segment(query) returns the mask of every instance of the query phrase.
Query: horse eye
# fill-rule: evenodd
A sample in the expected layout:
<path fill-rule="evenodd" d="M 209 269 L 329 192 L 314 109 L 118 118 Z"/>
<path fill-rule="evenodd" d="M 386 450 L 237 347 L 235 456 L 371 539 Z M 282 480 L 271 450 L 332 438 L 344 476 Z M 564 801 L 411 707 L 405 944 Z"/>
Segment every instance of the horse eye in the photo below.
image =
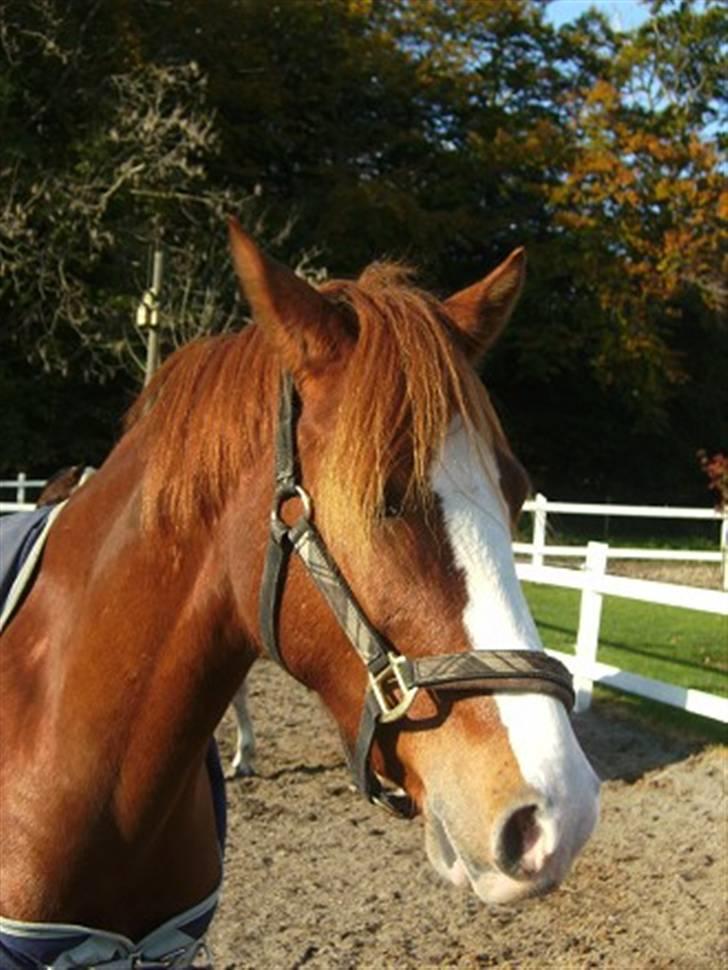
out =
<path fill-rule="evenodd" d="M 402 504 L 398 503 L 386 503 L 384 507 L 384 518 L 390 519 L 401 518 L 404 514 L 404 508 Z"/>
<path fill-rule="evenodd" d="M 387 520 L 393 520 L 405 518 L 416 511 L 416 504 L 405 483 L 393 478 L 385 486 L 380 508 L 382 519 Z"/>
<path fill-rule="evenodd" d="M 399 489 L 395 487 L 386 490 L 383 500 L 382 514 L 384 519 L 397 519 L 405 517 L 408 513 L 412 511 L 411 504 L 405 494 Z"/>

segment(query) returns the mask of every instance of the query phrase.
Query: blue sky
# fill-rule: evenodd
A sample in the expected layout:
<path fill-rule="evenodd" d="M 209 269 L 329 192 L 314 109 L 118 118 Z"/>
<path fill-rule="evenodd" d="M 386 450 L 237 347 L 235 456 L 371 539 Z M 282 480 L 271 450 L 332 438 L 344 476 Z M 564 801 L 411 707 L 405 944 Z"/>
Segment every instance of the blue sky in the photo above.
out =
<path fill-rule="evenodd" d="M 629 30 L 640 25 L 650 15 L 647 5 L 637 0 L 554 0 L 547 6 L 547 18 L 556 26 L 577 18 L 590 7 L 596 7 L 608 15 L 614 29 Z"/>

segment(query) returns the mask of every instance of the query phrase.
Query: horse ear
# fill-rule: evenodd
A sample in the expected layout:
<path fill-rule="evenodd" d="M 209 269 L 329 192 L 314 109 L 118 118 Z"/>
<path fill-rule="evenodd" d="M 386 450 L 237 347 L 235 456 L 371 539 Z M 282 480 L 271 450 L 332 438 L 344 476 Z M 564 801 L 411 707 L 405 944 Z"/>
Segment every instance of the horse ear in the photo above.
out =
<path fill-rule="evenodd" d="M 525 249 L 519 246 L 500 265 L 481 281 L 455 294 L 445 301 L 445 306 L 456 324 L 470 339 L 476 359 L 480 358 L 496 341 L 505 327 L 520 295 L 525 280 L 526 258 Z"/>
<path fill-rule="evenodd" d="M 297 374 L 313 370 L 338 356 L 347 331 L 334 305 L 304 280 L 295 275 L 291 270 L 266 255 L 243 230 L 236 219 L 231 217 L 228 222 L 230 245 L 234 267 L 244 296 L 249 303 L 254 321 L 261 326 L 278 351 L 286 368 Z"/>

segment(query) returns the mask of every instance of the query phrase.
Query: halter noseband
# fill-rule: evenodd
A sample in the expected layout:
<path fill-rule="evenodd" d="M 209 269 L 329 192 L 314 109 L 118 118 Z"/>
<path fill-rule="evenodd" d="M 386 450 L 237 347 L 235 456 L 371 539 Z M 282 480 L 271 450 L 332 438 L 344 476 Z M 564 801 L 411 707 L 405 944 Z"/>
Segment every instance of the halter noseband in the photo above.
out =
<path fill-rule="evenodd" d="M 286 668 L 278 646 L 277 621 L 286 568 L 291 552 L 295 552 L 328 604 L 368 672 L 368 680 L 355 749 L 348 757 L 356 788 L 371 801 L 407 818 L 414 814 L 414 805 L 407 794 L 385 788 L 370 767 L 371 749 L 378 724 L 404 719 L 419 689 L 484 693 L 501 692 L 537 692 L 555 696 L 570 710 L 575 702 L 571 675 L 561 662 L 535 650 L 489 650 L 411 658 L 402 655 L 372 627 L 345 581 L 312 520 L 313 506 L 311 498 L 298 481 L 295 436 L 298 407 L 291 374 L 284 373 L 281 385 L 275 461 L 275 491 L 260 599 L 260 621 L 262 641 L 271 658 Z M 292 497 L 302 500 L 303 513 L 291 527 L 281 517 L 282 506 Z"/>

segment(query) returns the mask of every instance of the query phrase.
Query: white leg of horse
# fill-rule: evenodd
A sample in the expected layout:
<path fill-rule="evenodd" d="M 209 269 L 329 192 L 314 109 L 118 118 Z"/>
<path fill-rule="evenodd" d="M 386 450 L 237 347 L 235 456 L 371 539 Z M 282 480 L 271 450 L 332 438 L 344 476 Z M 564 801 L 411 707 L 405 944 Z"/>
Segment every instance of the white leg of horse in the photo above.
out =
<path fill-rule="evenodd" d="M 234 777 L 248 777 L 254 774 L 253 760 L 255 753 L 255 739 L 253 725 L 247 709 L 247 691 L 244 683 L 238 690 L 234 697 L 232 704 L 236 716 L 237 736 L 236 751 L 231 766 Z"/>

